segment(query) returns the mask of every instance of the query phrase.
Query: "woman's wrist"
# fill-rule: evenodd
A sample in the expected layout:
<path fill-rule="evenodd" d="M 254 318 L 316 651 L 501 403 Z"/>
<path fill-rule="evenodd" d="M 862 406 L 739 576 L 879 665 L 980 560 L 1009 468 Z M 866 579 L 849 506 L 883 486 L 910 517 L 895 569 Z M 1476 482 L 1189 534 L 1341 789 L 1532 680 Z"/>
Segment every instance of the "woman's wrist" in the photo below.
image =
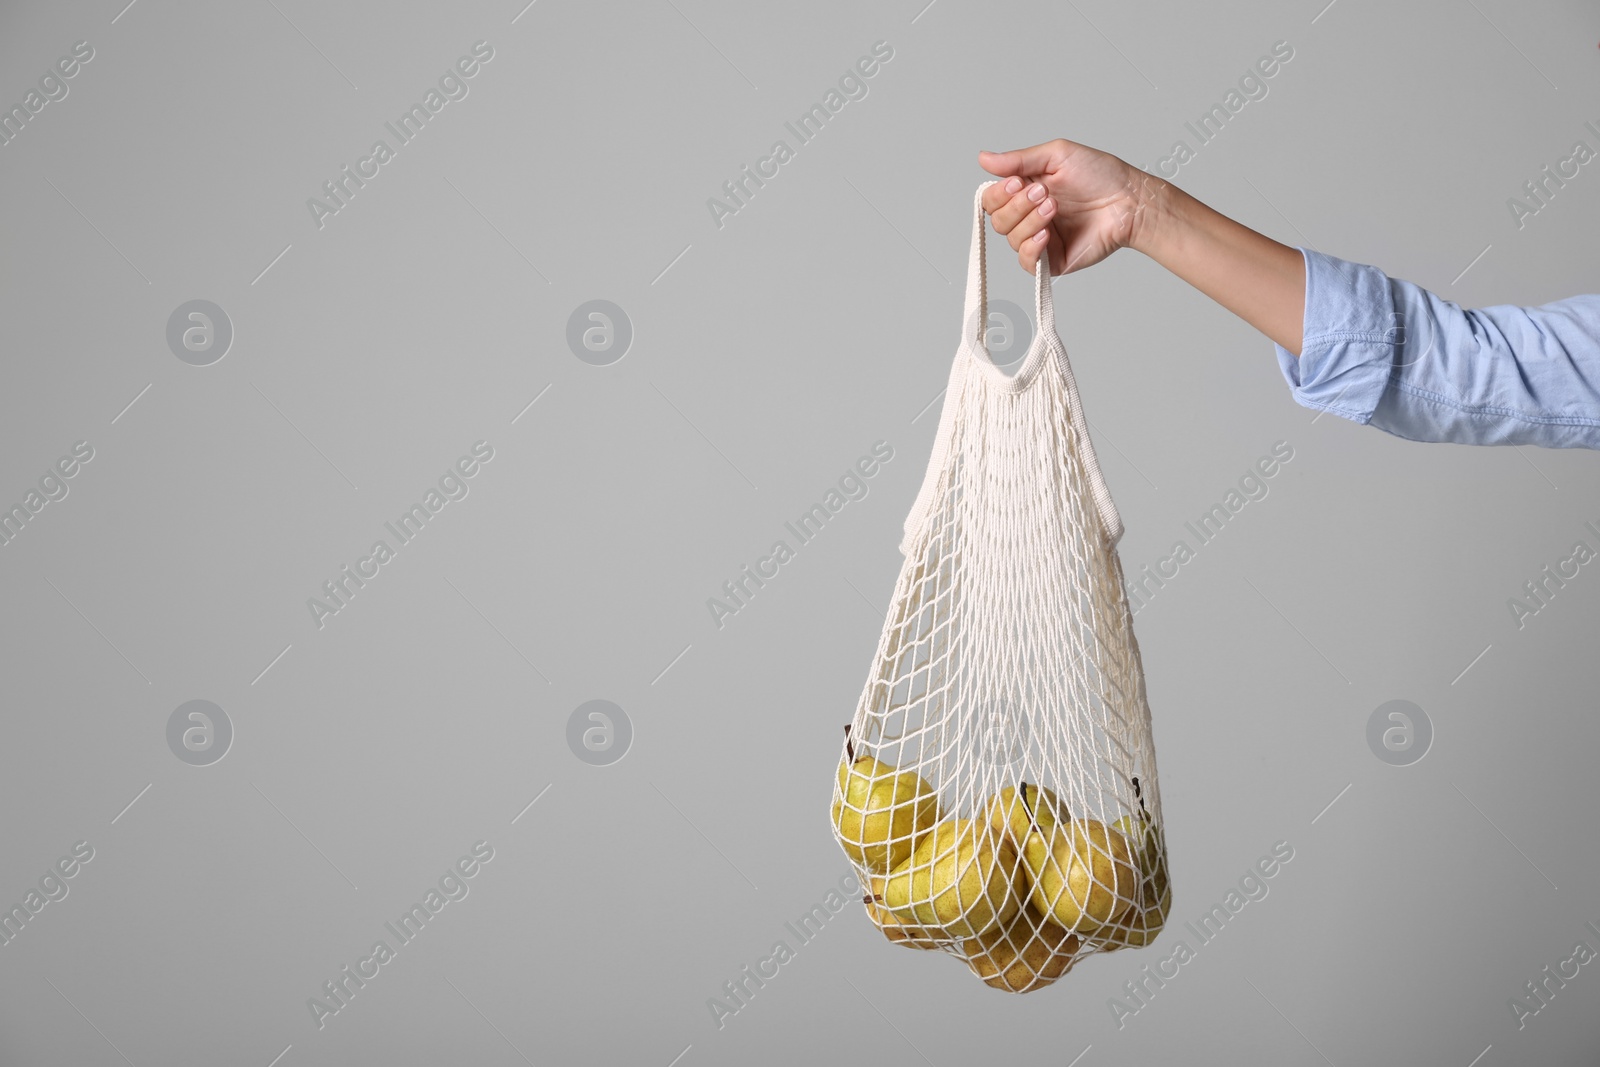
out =
<path fill-rule="evenodd" d="M 1183 221 L 1178 215 L 1178 199 L 1187 195 L 1171 183 L 1130 165 L 1129 187 L 1133 222 L 1128 246 L 1161 263 L 1170 242 L 1170 235 Z"/>
<path fill-rule="evenodd" d="M 1279 243 L 1223 215 L 1170 183 L 1131 167 L 1130 192 L 1133 223 L 1128 246 L 1140 251 L 1236 314 L 1297 357 L 1302 347 L 1305 300 L 1305 273 L 1303 257 L 1297 249 Z"/>

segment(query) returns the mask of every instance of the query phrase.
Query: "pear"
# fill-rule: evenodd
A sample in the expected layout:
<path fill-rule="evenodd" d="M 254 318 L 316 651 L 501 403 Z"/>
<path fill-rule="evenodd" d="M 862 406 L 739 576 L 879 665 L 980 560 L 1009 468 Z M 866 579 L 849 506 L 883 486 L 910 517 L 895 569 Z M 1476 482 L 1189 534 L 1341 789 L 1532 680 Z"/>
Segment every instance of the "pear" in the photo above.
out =
<path fill-rule="evenodd" d="M 936 824 L 917 844 L 909 857 L 891 872 L 885 882 L 883 903 L 904 922 L 935 930 L 946 940 L 973 938 L 1009 921 L 1021 906 L 1021 891 L 1013 884 L 1019 872 L 1019 859 L 1009 844 L 992 832 L 986 823 L 970 819 L 953 818 Z"/>
<path fill-rule="evenodd" d="M 1125 835 L 1095 819 L 1074 819 L 1067 823 L 1059 823 L 1047 831 L 1037 828 L 1031 829 L 1024 846 L 1023 860 L 1032 882 L 1031 899 L 1039 911 L 1067 929 L 1088 936 L 1105 926 L 1121 920 L 1139 898 L 1141 880 Z"/>
<path fill-rule="evenodd" d="M 1009 926 L 999 926 L 988 933 L 961 943 L 966 953 L 966 966 L 991 989 L 1001 989 L 1009 993 L 1029 993 L 1049 985 L 1072 968 L 1081 939 L 1039 914 L 1032 904 Z"/>
<path fill-rule="evenodd" d="M 1078 937 L 1043 917 L 1030 905 L 1009 927 L 1000 927 L 962 943 L 970 969 L 990 987 L 1014 993 L 1030 992 L 1052 983 L 1071 970 L 1081 943 Z"/>
<path fill-rule="evenodd" d="M 916 840 L 940 819 L 937 791 L 915 772 L 897 772 L 893 766 L 866 755 L 853 759 L 853 750 L 847 740 L 847 756 L 838 767 L 837 788 L 831 810 L 836 835 L 850 860 L 872 872 L 886 873 L 909 857 Z"/>
<path fill-rule="evenodd" d="M 1034 825 L 1045 831 L 1069 817 L 1066 807 L 1057 794 L 1047 787 L 1023 782 L 1017 787 L 1007 786 L 992 798 L 987 807 L 987 821 L 994 832 L 1002 836 L 1020 856 L 1029 831 Z"/>
<path fill-rule="evenodd" d="M 1154 940 L 1163 927 L 1171 905 L 1171 891 L 1162 836 L 1158 828 L 1145 817 L 1125 816 L 1112 825 L 1134 843 L 1134 860 L 1141 873 L 1142 887 L 1139 906 L 1131 909 L 1123 918 L 1099 931 L 1104 950 L 1111 951 L 1124 947 L 1142 947 Z"/>
<path fill-rule="evenodd" d="M 1155 895 L 1159 896 L 1167 881 L 1167 875 L 1164 839 L 1158 827 L 1145 814 L 1124 816 L 1113 823 L 1113 828 L 1122 834 L 1128 841 L 1134 862 L 1144 881 L 1160 881 Z"/>
<path fill-rule="evenodd" d="M 873 875 L 870 880 L 869 893 L 862 898 L 869 918 L 881 931 L 890 942 L 910 948 L 927 950 L 940 948 L 940 932 L 907 923 L 885 906 L 882 899 L 887 877 L 880 875 Z"/>
<path fill-rule="evenodd" d="M 1131 909 L 1119 922 L 1103 927 L 1098 933 L 1096 943 L 1103 951 L 1113 951 L 1125 947 L 1144 947 L 1154 940 L 1163 928 L 1171 906 L 1171 885 L 1164 885 L 1159 894 L 1154 891 L 1153 882 L 1146 882 L 1141 895 L 1143 908 Z"/>

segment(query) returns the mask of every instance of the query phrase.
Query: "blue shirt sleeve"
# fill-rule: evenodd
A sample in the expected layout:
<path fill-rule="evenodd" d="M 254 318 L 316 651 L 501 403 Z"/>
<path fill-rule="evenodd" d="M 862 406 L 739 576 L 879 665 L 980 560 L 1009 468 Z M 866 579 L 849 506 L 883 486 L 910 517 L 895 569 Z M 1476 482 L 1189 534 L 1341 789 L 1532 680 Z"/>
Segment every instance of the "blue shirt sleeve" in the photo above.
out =
<path fill-rule="evenodd" d="M 1466 310 L 1407 281 L 1391 278 L 1379 269 L 1302 248 L 1306 269 L 1304 334 L 1300 358 L 1275 345 L 1280 367 L 1296 402 L 1414 441 L 1600 449 L 1600 295 L 1577 296 L 1536 307 L 1497 306 Z"/>

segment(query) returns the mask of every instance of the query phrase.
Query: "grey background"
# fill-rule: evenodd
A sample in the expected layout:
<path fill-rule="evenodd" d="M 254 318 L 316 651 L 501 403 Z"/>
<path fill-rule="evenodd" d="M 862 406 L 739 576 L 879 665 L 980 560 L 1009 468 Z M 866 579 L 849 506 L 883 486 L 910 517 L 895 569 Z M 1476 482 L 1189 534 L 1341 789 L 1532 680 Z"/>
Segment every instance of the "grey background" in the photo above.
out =
<path fill-rule="evenodd" d="M 1120 546 L 1129 573 L 1157 559 L 1278 440 L 1295 459 L 1139 616 L 1175 879 L 1173 923 L 1152 948 L 1091 959 L 1052 988 L 1020 998 L 987 991 L 953 961 L 892 948 L 849 906 L 803 947 L 786 931 L 847 869 L 824 817 L 840 735 L 857 699 L 899 560 L 895 544 L 923 471 L 958 330 L 976 153 L 1069 136 L 1149 167 L 1279 39 L 1296 55 L 1175 181 L 1274 237 L 1388 269 L 1466 305 L 1543 302 L 1594 289 L 1600 174 L 1590 165 L 1519 231 L 1504 203 L 1599 121 L 1600 14 L 1584 2 L 958 3 L 751 5 L 712 2 L 381 4 L 111 2 L 7 6 L 0 18 L 0 99 L 10 106 L 78 39 L 96 56 L 0 155 L 4 221 L 0 498 L 8 507 L 80 439 L 96 456 L 0 555 L 5 658 L 0 901 L 9 906 L 80 839 L 96 855 L 0 954 L 0 1061 L 7 1064 L 680 1063 L 822 1062 L 1591 1064 L 1600 1051 L 1592 964 L 1519 1032 L 1507 1001 L 1600 923 L 1600 867 L 1593 850 L 1600 573 L 1590 565 L 1519 631 L 1505 603 L 1600 521 L 1600 471 L 1589 453 L 1411 444 L 1293 404 L 1263 338 L 1133 252 L 1056 282 L 1057 315 L 1128 533 Z M 496 449 L 469 489 L 319 631 L 305 604 L 480 439 Z M 493 61 L 321 231 L 304 204 L 480 39 Z M 820 536 L 719 630 L 705 604 L 882 438 L 896 456 Z M 880 39 L 895 50 L 868 88 L 720 230 L 704 205 Z M 480 839 L 496 850 L 469 887 L 320 1031 L 306 1004 Z M 1106 1004 L 1279 840 L 1294 861 L 1121 1030 Z M 235 327 L 231 352 L 208 368 L 181 363 L 165 346 L 167 316 L 193 298 L 220 304 Z M 565 347 L 568 314 L 593 298 L 624 307 L 635 332 L 625 359 L 592 367 Z M 1388 699 L 1413 700 L 1434 725 L 1426 759 L 1390 767 L 1366 747 L 1367 717 Z M 592 698 L 625 708 L 635 733 L 626 759 L 592 767 L 567 748 L 567 717 Z M 217 702 L 235 730 L 225 759 L 191 767 L 166 746 L 168 716 L 194 698 Z M 706 1003 L 782 937 L 797 955 L 719 1030 Z M 996 253 L 992 292 L 1030 307 L 1029 277 Z"/>

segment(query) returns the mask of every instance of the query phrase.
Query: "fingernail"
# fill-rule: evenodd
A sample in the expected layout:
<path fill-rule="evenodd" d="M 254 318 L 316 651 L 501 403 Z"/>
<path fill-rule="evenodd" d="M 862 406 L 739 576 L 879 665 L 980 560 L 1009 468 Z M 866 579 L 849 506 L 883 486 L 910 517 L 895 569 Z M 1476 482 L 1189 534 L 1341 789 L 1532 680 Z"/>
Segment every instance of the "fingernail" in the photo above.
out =
<path fill-rule="evenodd" d="M 1020 179 L 1014 177 L 1007 180 L 1004 186 L 1004 191 L 1009 194 L 1014 194 L 1020 190 L 1022 184 Z"/>
<path fill-rule="evenodd" d="M 1032 240 L 1037 243 L 1043 243 L 1048 239 L 1049 229 L 1041 230 L 1033 236 Z"/>
<path fill-rule="evenodd" d="M 1047 199 L 1038 204 L 1036 210 L 1041 217 L 1047 218 L 1053 213 L 1054 207 L 1053 200 Z"/>
<path fill-rule="evenodd" d="M 1037 202 L 1043 199 L 1047 193 L 1041 184 L 1034 184 L 1028 190 L 1027 194 L 1029 199 Z"/>

